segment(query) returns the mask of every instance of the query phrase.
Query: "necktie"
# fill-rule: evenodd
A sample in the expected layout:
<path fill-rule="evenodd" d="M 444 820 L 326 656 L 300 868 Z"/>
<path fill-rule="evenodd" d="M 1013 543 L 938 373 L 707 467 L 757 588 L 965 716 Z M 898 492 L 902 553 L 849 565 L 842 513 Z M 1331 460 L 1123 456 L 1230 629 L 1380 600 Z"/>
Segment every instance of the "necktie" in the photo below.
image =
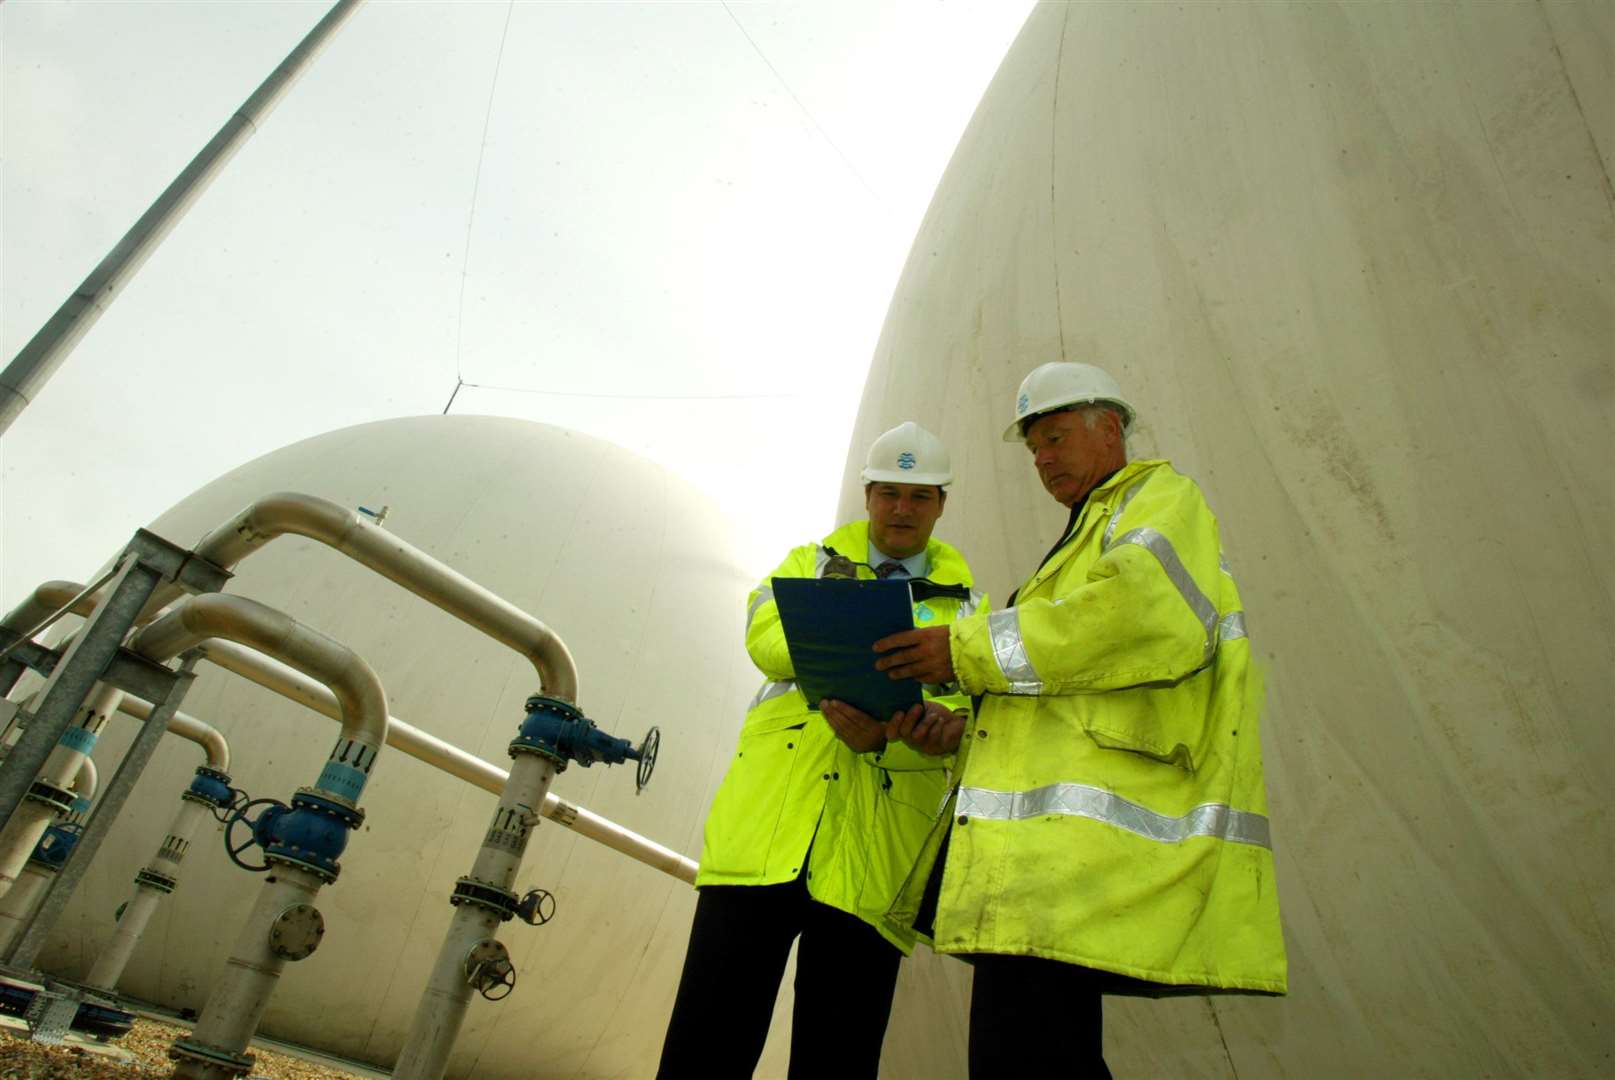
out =
<path fill-rule="evenodd" d="M 876 576 L 882 580 L 895 575 L 910 576 L 907 570 L 902 563 L 893 560 L 886 560 L 876 567 Z"/>

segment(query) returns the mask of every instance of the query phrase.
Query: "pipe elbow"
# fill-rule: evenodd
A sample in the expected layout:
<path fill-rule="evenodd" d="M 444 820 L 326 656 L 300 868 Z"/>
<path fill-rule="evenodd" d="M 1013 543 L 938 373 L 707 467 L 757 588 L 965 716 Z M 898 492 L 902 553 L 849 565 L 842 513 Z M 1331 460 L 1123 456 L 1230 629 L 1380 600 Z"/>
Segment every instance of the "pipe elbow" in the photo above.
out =
<path fill-rule="evenodd" d="M 358 516 L 327 500 L 300 492 L 282 491 L 260 498 L 205 536 L 196 547 L 197 554 L 226 569 L 232 568 L 254 550 L 285 534 L 303 535 L 334 547 L 346 534 Z"/>
<path fill-rule="evenodd" d="M 51 580 L 38 585 L 31 595 L 0 620 L 0 625 L 19 633 L 29 630 L 53 613 L 69 603 L 83 591 L 83 585 L 63 580 Z M 86 597 L 73 606 L 73 613 L 85 617 L 92 612 L 95 602 L 93 598 Z"/>

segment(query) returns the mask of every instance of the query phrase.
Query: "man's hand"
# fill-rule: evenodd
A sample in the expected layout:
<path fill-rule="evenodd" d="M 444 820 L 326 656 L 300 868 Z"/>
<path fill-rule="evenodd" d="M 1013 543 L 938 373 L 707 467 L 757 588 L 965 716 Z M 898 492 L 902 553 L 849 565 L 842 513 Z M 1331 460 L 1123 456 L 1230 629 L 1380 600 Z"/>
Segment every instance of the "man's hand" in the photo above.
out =
<path fill-rule="evenodd" d="M 875 642 L 874 651 L 885 654 L 875 664 L 876 669 L 886 672 L 893 679 L 914 678 L 925 684 L 939 685 L 954 682 L 955 676 L 951 658 L 949 626 L 938 626 L 900 632 Z"/>
<path fill-rule="evenodd" d="M 869 715 L 849 704 L 829 699 L 819 701 L 820 711 L 837 737 L 855 752 L 864 753 L 882 750 L 886 744 L 885 726 Z"/>
<path fill-rule="evenodd" d="M 888 740 L 899 739 L 917 751 L 932 756 L 940 756 L 954 752 L 960 743 L 966 719 L 963 715 L 953 713 L 940 703 L 928 701 L 896 714 L 885 727 L 885 735 Z"/>

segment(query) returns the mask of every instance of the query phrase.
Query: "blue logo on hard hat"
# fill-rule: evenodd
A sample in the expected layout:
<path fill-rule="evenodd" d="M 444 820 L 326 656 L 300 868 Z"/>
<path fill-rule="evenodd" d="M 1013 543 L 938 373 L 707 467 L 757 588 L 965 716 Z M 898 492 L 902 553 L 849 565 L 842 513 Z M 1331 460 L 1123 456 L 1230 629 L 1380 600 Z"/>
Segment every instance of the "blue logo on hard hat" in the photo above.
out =
<path fill-rule="evenodd" d="M 898 456 L 898 468 L 905 470 L 910 470 L 914 468 L 916 464 L 914 453 L 905 451 Z"/>
<path fill-rule="evenodd" d="M 1029 406 L 1029 396 L 1024 393 L 1019 396 L 1017 404 L 1017 415 L 1025 414 Z"/>

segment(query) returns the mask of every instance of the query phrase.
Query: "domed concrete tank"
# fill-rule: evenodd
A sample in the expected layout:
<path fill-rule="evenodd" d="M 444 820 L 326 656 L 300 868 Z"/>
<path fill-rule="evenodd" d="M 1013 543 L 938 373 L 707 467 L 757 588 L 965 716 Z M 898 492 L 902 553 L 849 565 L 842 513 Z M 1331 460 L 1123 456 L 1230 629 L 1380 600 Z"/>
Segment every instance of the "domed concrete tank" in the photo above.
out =
<path fill-rule="evenodd" d="M 1039 487 L 1024 448 L 999 441 L 1022 376 L 1057 357 L 1108 366 L 1141 411 L 1133 457 L 1165 456 L 1201 482 L 1220 521 L 1256 649 L 1270 667 L 1264 746 L 1292 983 L 1288 999 L 1110 1000 L 1106 1043 L 1118 1076 L 1607 1075 L 1615 1058 L 1615 849 L 1604 770 L 1615 757 L 1615 360 L 1615 233 L 1609 172 L 1615 157 L 1615 8 L 1607 4 L 1137 4 L 1044 4 L 1035 10 L 984 99 L 938 189 L 892 302 L 852 440 L 849 482 L 870 437 L 913 417 L 946 438 L 958 477 L 943 525 L 998 599 L 1023 580 L 1057 536 L 1066 514 Z"/>
<path fill-rule="evenodd" d="M 313 438 L 260 458 L 215 481 L 156 520 L 153 531 L 188 545 L 259 497 L 278 490 L 306 491 L 349 507 L 388 508 L 384 527 L 542 620 L 562 637 L 578 662 L 580 707 L 607 732 L 637 741 L 656 723 L 664 737 L 653 782 L 636 797 L 632 767 L 570 767 L 554 781 L 554 793 L 693 858 L 699 856 L 701 823 L 759 679 L 741 645 L 745 596 L 753 583 L 731 555 L 725 522 L 703 498 L 658 466 L 600 441 L 537 424 L 492 418 L 422 417 L 364 425 Z M 558 900 L 554 921 L 539 928 L 508 922 L 499 933 L 517 964 L 513 996 L 495 1005 L 474 998 L 448 1074 L 453 1077 L 652 1076 L 687 941 L 695 894 L 690 886 L 546 821 L 535 831 L 517 886 L 548 888 Z M 318 897 L 328 932 L 314 956 L 286 967 L 260 1031 L 384 1066 L 397 1056 L 450 918 L 449 892 L 469 869 L 497 799 L 393 749 L 383 752 L 362 802 L 368 818 L 343 855 L 341 877 Z M 227 591 L 269 603 L 356 650 L 381 676 L 393 715 L 502 767 L 537 677 L 522 657 L 319 543 L 287 535 L 241 563 Z M 263 879 L 230 866 L 211 823 L 191 845 L 178 892 L 164 901 L 119 986 L 131 995 L 173 1007 L 201 1007 Z M 234 782 L 255 797 L 285 799 L 315 776 L 338 731 L 335 723 L 205 663 L 183 709 L 218 726 L 231 741 Z M 159 839 L 200 756 L 191 744 L 167 739 L 39 961 L 44 969 L 82 976 L 108 939 L 114 910 Z M 912 1003 L 905 1039 L 917 1045 L 953 1046 L 940 1029 L 957 1025 L 957 1000 L 933 997 Z M 791 993 L 786 981 L 761 1075 L 784 1075 Z M 114 720 L 96 757 L 115 761 L 133 726 Z M 899 1067 L 891 1076 L 938 1075 Z"/>

